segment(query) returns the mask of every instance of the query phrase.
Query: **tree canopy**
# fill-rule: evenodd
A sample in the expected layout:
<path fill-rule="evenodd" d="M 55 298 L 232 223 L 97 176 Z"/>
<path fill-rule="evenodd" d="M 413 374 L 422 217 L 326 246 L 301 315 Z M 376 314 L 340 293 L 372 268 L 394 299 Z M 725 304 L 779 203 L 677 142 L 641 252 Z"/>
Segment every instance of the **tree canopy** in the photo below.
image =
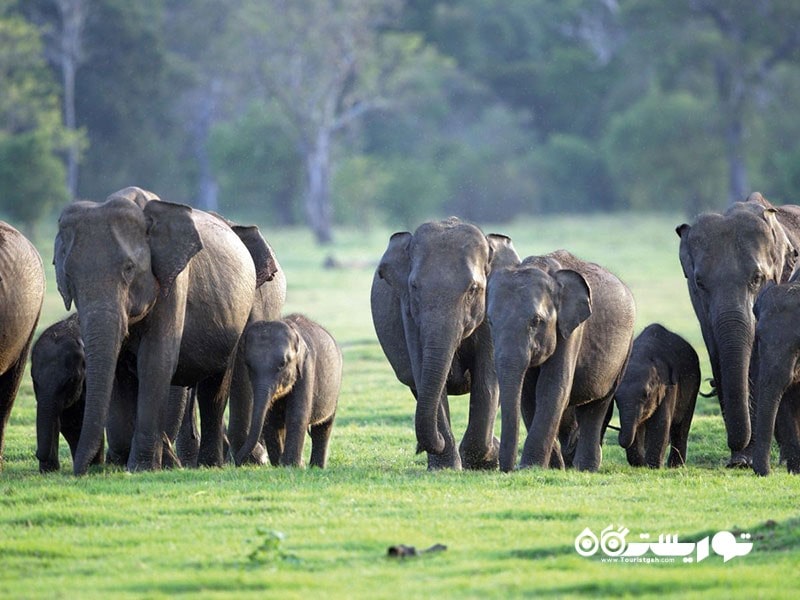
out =
<path fill-rule="evenodd" d="M 776 202 L 794 202 L 800 191 L 800 123 L 793 111 L 800 97 L 800 6 L 790 0 L 732 3 L 721 0 L 678 0 L 664 4 L 640 0 L 421 0 L 215 1 L 147 0 L 128 4 L 112 0 L 0 0 L 0 142 L 3 213 L 33 223 L 48 207 L 65 201 L 65 189 L 76 197 L 98 199 L 127 184 L 149 187 L 165 198 L 278 224 L 307 223 L 322 242 L 330 239 L 334 223 L 413 225 L 424 219 L 449 214 L 495 223 L 524 214 L 626 210 L 696 211 L 721 208 L 757 189 Z"/>

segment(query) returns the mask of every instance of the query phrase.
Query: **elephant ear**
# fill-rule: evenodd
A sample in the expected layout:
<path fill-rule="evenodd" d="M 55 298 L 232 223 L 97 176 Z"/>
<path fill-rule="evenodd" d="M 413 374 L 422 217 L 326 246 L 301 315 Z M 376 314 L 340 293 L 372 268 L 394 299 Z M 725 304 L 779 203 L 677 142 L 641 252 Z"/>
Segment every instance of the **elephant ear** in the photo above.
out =
<path fill-rule="evenodd" d="M 563 269 L 556 272 L 553 276 L 558 285 L 557 321 L 558 331 L 562 338 L 567 339 L 576 328 L 590 317 L 592 313 L 591 291 L 584 277 L 576 271 L 569 269 Z"/>
<path fill-rule="evenodd" d="M 490 255 L 489 265 L 490 271 L 519 264 L 521 260 L 514 246 L 510 237 L 501 234 L 491 233 L 486 236 L 489 243 Z"/>
<path fill-rule="evenodd" d="M 71 248 L 71 243 L 67 243 L 62 231 L 59 231 L 55 238 L 53 263 L 55 267 L 58 291 L 62 297 L 66 310 L 70 311 L 73 300 L 73 296 L 67 275 L 65 269 L 65 262 Z"/>
<path fill-rule="evenodd" d="M 690 225 L 684 223 L 676 228 L 676 233 L 681 239 L 679 251 L 679 256 L 684 276 L 691 281 L 692 279 L 694 267 L 693 262 L 688 245 L 688 235 L 691 229 Z"/>
<path fill-rule="evenodd" d="M 797 255 L 797 251 L 791 243 L 783 227 L 777 218 L 778 214 L 778 209 L 770 206 L 763 211 L 762 216 L 770 228 L 772 234 L 774 246 L 771 255 L 773 263 L 773 270 L 772 277 L 776 283 L 788 281 L 791 277 L 795 267 Z"/>
<path fill-rule="evenodd" d="M 201 239 L 192 217 L 192 208 L 186 205 L 160 201 L 158 202 L 149 202 L 145 205 L 144 212 L 147 222 L 147 231 L 151 254 L 151 268 L 161 288 L 162 295 L 167 296 L 177 276 L 185 269 L 189 262 L 203 247 Z"/>
<path fill-rule="evenodd" d="M 762 288 L 758 294 L 753 306 L 753 313 L 756 319 L 759 320 L 763 311 L 765 307 L 765 298 L 767 291 L 776 285 L 773 281 L 768 281 Z"/>
<path fill-rule="evenodd" d="M 242 241 L 248 250 L 253 260 L 256 271 L 256 288 L 258 288 L 263 284 L 274 279 L 275 275 L 278 271 L 278 264 L 272 249 L 255 225 L 246 226 L 233 224 L 232 229 Z"/>
<path fill-rule="evenodd" d="M 397 232 L 392 235 L 386 250 L 380 260 L 377 272 L 378 276 L 398 291 L 407 287 L 408 278 L 410 274 L 410 245 L 412 238 L 412 234 L 408 232 Z"/>

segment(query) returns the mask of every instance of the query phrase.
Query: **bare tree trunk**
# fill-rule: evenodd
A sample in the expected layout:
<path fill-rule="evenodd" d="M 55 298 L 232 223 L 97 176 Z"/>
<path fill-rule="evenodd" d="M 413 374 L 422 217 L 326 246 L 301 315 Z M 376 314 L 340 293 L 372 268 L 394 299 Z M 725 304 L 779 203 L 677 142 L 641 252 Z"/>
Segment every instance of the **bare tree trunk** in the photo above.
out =
<path fill-rule="evenodd" d="M 735 114 L 727 124 L 724 135 L 729 172 L 728 176 L 729 184 L 728 196 L 729 204 L 744 200 L 748 195 L 748 179 L 744 151 L 743 132 L 744 126 L 739 114 Z"/>
<path fill-rule="evenodd" d="M 216 79 L 210 82 L 209 90 L 201 93 L 196 106 L 196 117 L 192 129 L 193 151 L 198 168 L 198 184 L 196 206 L 202 210 L 211 211 L 218 211 L 218 185 L 213 173 L 209 152 L 209 136 L 215 113 L 217 94 L 222 84 Z"/>
<path fill-rule="evenodd" d="M 320 128 L 312 145 L 306 156 L 308 183 L 308 189 L 306 201 L 306 215 L 308 223 L 315 235 L 319 244 L 326 244 L 332 242 L 332 220 L 333 214 L 330 196 L 330 144 L 331 132 L 325 128 Z"/>
<path fill-rule="evenodd" d="M 56 4 L 61 17 L 61 30 L 59 56 L 64 90 L 63 107 L 65 128 L 74 133 L 77 129 L 75 102 L 76 71 L 83 58 L 82 53 L 82 36 L 88 10 L 88 6 L 85 0 L 58 0 Z M 70 197 L 76 199 L 79 169 L 79 149 L 76 141 L 72 141 L 67 151 L 67 186 Z"/>

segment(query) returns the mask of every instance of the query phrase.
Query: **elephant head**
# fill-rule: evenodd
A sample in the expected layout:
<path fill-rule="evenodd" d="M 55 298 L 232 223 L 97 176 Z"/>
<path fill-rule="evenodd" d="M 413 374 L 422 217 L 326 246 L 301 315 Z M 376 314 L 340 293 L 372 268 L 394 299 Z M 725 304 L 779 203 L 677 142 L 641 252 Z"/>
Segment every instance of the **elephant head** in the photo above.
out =
<path fill-rule="evenodd" d="M 777 211 L 759 194 L 755 194 L 746 202 L 733 204 L 724 214 L 709 213 L 699 216 L 694 225 L 682 224 L 676 230 L 680 238 L 680 261 L 687 281 L 690 298 L 699 322 L 712 366 L 714 381 L 727 431 L 727 443 L 733 454 L 731 466 L 747 459 L 734 457 L 750 443 L 751 427 L 749 411 L 749 369 L 754 338 L 755 320 L 752 309 L 757 295 L 765 283 L 785 280 L 793 269 L 796 253 L 777 217 Z"/>
<path fill-rule="evenodd" d="M 636 361 L 632 360 L 628 365 L 615 395 L 620 415 L 619 445 L 626 449 L 630 448 L 635 438 L 639 426 L 650 418 L 666 397 L 669 387 L 677 385 L 677 379 L 673 370 L 665 362 L 658 360 L 646 360 Z"/>
<path fill-rule="evenodd" d="M 203 245 L 192 218 L 190 207 L 155 200 L 153 195 L 133 187 L 111 195 L 104 203 L 81 201 L 70 204 L 62 212 L 55 241 L 54 261 L 59 291 L 67 308 L 74 302 L 78 311 L 86 361 L 86 402 L 83 425 L 74 465 L 76 474 L 84 473 L 102 442 L 117 361 L 123 341 L 128 336 L 130 327 L 145 318 L 157 303 L 168 298 L 179 275 Z"/>
<path fill-rule="evenodd" d="M 399 301 L 402 324 L 417 400 L 415 427 L 419 451 L 439 456 L 445 449 L 445 440 L 441 432 L 439 420 L 445 413 L 443 402 L 446 397 L 448 376 L 459 369 L 451 369 L 461 344 L 478 330 L 485 318 L 485 290 L 494 255 L 500 260 L 513 261 L 517 259 L 509 240 L 503 236 L 487 236 L 474 226 L 453 218 L 444 221 L 424 223 L 414 233 L 404 232 L 393 234 L 379 265 L 376 276 L 388 284 Z M 469 381 L 464 379 L 459 387 L 459 394 L 469 390 Z M 460 379 L 469 375 L 457 374 Z"/>

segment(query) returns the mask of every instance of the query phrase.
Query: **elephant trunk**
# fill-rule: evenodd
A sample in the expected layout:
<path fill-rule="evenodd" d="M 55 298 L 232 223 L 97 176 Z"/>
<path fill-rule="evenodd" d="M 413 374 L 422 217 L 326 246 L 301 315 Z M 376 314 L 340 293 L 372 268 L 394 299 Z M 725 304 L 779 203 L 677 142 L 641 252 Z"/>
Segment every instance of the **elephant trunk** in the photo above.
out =
<path fill-rule="evenodd" d="M 620 429 L 618 439 L 618 443 L 623 449 L 627 449 L 631 447 L 634 441 L 638 427 L 642 419 L 642 408 L 640 404 L 636 402 L 626 401 L 618 395 L 617 398 L 617 403 L 619 411 Z"/>
<path fill-rule="evenodd" d="M 455 339 L 452 343 L 434 346 L 425 343 L 422 353 L 422 367 L 420 371 L 420 381 L 418 387 L 418 396 L 415 417 L 415 429 L 418 445 L 418 453 L 423 451 L 436 455 L 442 454 L 445 449 L 445 440 L 439 429 L 438 417 L 447 379 L 455 353 Z"/>
<path fill-rule="evenodd" d="M 721 377 L 720 388 L 722 411 L 727 433 L 728 446 L 734 453 L 742 450 L 750 443 L 751 427 L 749 407 L 749 369 L 754 337 L 754 323 L 749 314 L 737 310 L 722 314 L 715 324 L 715 329 L 718 333 L 718 347 Z"/>
<path fill-rule="evenodd" d="M 499 455 L 499 466 L 502 471 L 507 472 L 511 471 L 515 468 L 517 457 L 519 438 L 519 425 L 521 414 L 521 395 L 527 362 L 518 360 L 508 360 L 498 355 L 496 359 L 496 367 L 499 389 L 499 398 L 501 410 L 501 435 Z"/>
<path fill-rule="evenodd" d="M 795 370 L 795 361 L 777 360 L 770 360 L 765 356 L 761 356 L 760 360 L 757 410 L 753 434 L 754 440 L 752 460 L 752 465 L 756 474 L 764 476 L 770 474 L 770 450 L 774 433 L 779 405 Z"/>
<path fill-rule="evenodd" d="M 83 475 L 101 447 L 110 403 L 116 367 L 126 323 L 124 317 L 119 312 L 107 310 L 81 314 L 81 335 L 84 343 L 86 362 L 86 400 L 80 438 L 74 458 L 74 475 Z"/>
<path fill-rule="evenodd" d="M 254 450 L 262 432 L 270 403 L 276 391 L 276 383 L 273 381 L 264 382 L 254 378 L 252 386 L 253 392 L 253 411 L 249 430 L 244 443 L 234 458 L 237 466 L 243 464 Z"/>
<path fill-rule="evenodd" d="M 59 407 L 56 407 L 52 398 L 37 398 L 37 413 L 36 417 L 37 445 L 36 455 L 39 462 L 39 470 L 43 473 L 60 470 L 58 450 L 60 427 Z"/>

